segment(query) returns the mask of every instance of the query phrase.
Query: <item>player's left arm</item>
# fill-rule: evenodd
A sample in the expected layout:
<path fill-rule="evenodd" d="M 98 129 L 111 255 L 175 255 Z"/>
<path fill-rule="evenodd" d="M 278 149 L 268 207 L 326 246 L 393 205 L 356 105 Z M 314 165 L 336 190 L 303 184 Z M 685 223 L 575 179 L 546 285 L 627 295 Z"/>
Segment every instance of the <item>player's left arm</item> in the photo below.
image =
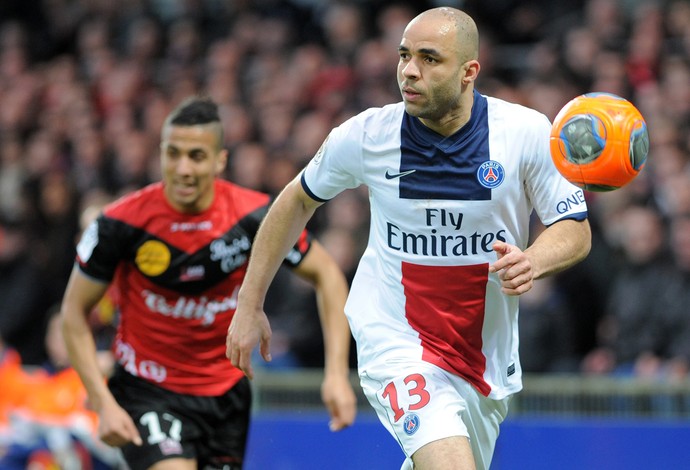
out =
<path fill-rule="evenodd" d="M 523 250 L 514 245 L 499 241 L 494 244 L 493 248 L 499 259 L 489 267 L 490 273 L 497 273 L 501 282 L 503 292 L 508 295 L 521 295 L 532 288 L 534 280 L 562 271 L 580 262 L 588 255 L 591 248 L 591 230 L 587 219 L 580 221 L 572 219 L 563 219 L 547 227 L 534 241 L 527 249 Z"/>
<path fill-rule="evenodd" d="M 344 313 L 344 307 L 348 291 L 348 284 L 338 265 L 321 244 L 314 240 L 302 262 L 293 271 L 312 283 L 315 288 L 318 308 L 324 340 L 325 363 L 324 378 L 321 390 L 322 398 L 331 416 L 330 430 L 339 430 L 353 424 L 356 413 L 356 398 L 349 379 L 349 355 L 351 335 L 347 319 Z"/>

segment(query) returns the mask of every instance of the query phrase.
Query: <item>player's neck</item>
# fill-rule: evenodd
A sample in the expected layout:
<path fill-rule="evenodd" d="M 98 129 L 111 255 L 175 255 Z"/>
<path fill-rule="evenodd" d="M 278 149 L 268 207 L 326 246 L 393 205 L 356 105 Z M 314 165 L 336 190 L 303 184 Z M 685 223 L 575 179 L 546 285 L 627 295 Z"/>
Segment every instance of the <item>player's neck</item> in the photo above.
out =
<path fill-rule="evenodd" d="M 432 120 L 420 118 L 420 121 L 427 127 L 437 133 L 445 137 L 452 135 L 462 128 L 470 120 L 471 114 L 471 102 L 469 106 L 470 107 L 457 109 L 438 120 Z"/>
<path fill-rule="evenodd" d="M 472 89 L 468 88 L 467 92 L 463 92 L 458 105 L 450 110 L 442 117 L 438 119 L 430 119 L 420 118 L 420 121 L 427 127 L 437 133 L 445 137 L 452 135 L 462 128 L 470 120 L 474 101 L 474 94 Z"/>

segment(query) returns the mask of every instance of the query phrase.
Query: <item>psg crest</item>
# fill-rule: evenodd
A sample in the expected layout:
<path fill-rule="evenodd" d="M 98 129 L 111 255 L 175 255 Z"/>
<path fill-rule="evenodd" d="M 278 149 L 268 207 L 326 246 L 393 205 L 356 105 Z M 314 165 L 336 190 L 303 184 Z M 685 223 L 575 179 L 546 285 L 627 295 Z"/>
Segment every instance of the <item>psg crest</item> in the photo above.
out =
<path fill-rule="evenodd" d="M 413 413 L 409 413 L 405 418 L 403 425 L 404 432 L 409 435 L 411 435 L 415 433 L 419 427 L 420 421 L 419 417 Z"/>
<path fill-rule="evenodd" d="M 477 171 L 477 178 L 480 184 L 486 188 L 493 189 L 499 186 L 503 182 L 505 175 L 505 171 L 501 164 L 495 161 L 488 160 L 482 163 Z"/>

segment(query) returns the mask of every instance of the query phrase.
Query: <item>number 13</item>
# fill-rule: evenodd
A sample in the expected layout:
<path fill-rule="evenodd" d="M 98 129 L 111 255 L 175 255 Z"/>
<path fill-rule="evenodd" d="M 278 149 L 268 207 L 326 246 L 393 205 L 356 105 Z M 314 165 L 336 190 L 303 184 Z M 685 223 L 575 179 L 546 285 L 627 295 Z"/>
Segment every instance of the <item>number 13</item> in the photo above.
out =
<path fill-rule="evenodd" d="M 410 385 L 410 383 L 415 383 L 412 387 L 407 389 L 407 393 L 409 397 L 417 396 L 418 400 L 414 403 L 410 404 L 408 409 L 412 411 L 421 409 L 429 403 L 430 399 L 430 395 L 426 388 L 426 381 L 422 375 L 416 373 L 407 376 L 403 381 L 405 385 Z M 385 388 L 382 395 L 383 399 L 388 399 L 391 407 L 394 413 L 394 421 L 396 422 L 405 414 L 404 410 L 400 407 L 398 399 L 398 392 L 394 382 L 390 382 Z"/>

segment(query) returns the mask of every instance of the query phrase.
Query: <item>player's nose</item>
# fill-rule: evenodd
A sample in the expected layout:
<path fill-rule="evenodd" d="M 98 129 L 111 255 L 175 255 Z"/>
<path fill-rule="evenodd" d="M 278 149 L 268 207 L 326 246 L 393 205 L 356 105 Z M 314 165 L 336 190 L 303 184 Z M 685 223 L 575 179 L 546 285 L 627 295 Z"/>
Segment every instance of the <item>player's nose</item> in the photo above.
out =
<path fill-rule="evenodd" d="M 188 175 L 192 173 L 193 169 L 193 164 L 192 159 L 187 156 L 183 156 L 178 159 L 175 169 L 177 174 L 182 175 Z"/>
<path fill-rule="evenodd" d="M 415 60 L 409 60 L 403 67 L 402 65 L 401 73 L 403 77 L 412 79 L 416 79 L 419 77 L 420 73 Z"/>

